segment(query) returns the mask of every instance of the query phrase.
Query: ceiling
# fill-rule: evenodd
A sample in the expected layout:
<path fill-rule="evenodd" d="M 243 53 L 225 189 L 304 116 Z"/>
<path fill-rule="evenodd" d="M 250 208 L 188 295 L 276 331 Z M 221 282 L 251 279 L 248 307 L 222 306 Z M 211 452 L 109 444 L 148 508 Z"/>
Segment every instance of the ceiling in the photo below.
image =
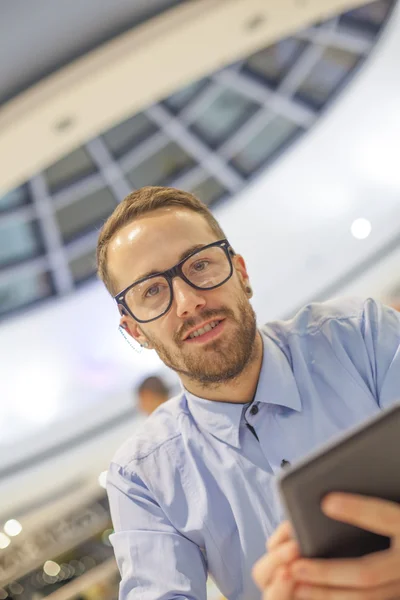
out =
<path fill-rule="evenodd" d="M 156 15 L 187 0 L 119 0 L 112 2 L 108 0 L 83 0 L 79 2 L 54 2 L 54 0 L 30 0 L 28 10 L 26 0 L 3 0 L 0 7 L 0 55 L 2 59 L 0 85 L 0 105 L 37 83 L 43 78 L 51 74 L 99 46 Z"/>
<path fill-rule="evenodd" d="M 380 0 L 369 8 L 353 10 L 298 31 L 180 89 L 158 103 L 154 103 L 74 150 L 32 177 L 25 184 L 0 198 L 0 319 L 25 311 L 28 307 L 56 296 L 65 296 L 95 276 L 95 250 L 99 228 L 118 202 L 133 189 L 147 185 L 172 185 L 192 192 L 214 209 L 217 203 L 231 200 L 303 135 L 316 125 L 324 112 L 358 74 L 372 52 L 389 17 L 392 5 L 389 0 Z"/>
<path fill-rule="evenodd" d="M 0 193 L 9 190 L 92 137 L 188 83 L 252 53 L 268 44 L 310 24 L 363 4 L 364 0 L 285 0 L 270 0 L 267 5 L 264 0 L 192 0 L 178 3 L 173 8 L 112 39 L 41 80 L 0 107 L 0 154 L 3 160 L 0 175 Z M 28 12 L 23 0 L 15 2 L 10 0 L 4 5 L 11 16 L 1 19 L 4 39 L 1 56 L 18 56 L 15 68 L 2 64 L 8 82 L 3 89 L 3 97 L 10 96 L 13 87 L 23 86 L 50 71 L 71 52 L 70 40 L 74 40 L 80 54 L 85 48 L 83 23 L 90 23 L 90 13 L 97 16 L 90 25 L 89 35 L 92 45 L 112 31 L 103 27 L 107 17 L 106 6 L 113 7 L 117 4 L 90 0 L 78 3 L 55 3 L 35 0 L 39 10 L 33 10 L 33 1 Z M 35 41 L 57 31 L 57 38 L 48 41 L 55 59 L 42 58 L 46 44 L 31 47 L 26 43 L 18 45 L 19 35 L 12 37 L 19 28 L 16 6 L 20 7 L 27 31 L 37 21 Z M 118 1 L 117 17 L 113 17 L 113 27 L 122 26 L 122 12 L 131 19 L 143 17 L 145 9 L 129 16 L 129 5 L 136 6 L 138 2 Z M 140 2 L 138 6 L 154 7 L 165 2 Z M 19 67 L 25 75 L 20 79 L 11 72 Z M 58 18 L 58 10 L 67 11 Z M 52 6 L 47 17 L 46 5 Z M 25 63 L 35 70 L 34 76 Z M 58 38 L 63 40 L 58 51 Z M 48 33 L 39 34 L 40 27 Z M 65 32 L 63 16 L 67 25 Z"/>

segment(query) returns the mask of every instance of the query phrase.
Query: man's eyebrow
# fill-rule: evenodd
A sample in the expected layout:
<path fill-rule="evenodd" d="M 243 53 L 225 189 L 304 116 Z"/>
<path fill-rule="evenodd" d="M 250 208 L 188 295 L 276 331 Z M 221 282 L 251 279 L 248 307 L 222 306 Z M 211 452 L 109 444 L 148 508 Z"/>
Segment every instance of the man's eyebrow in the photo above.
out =
<path fill-rule="evenodd" d="M 189 255 L 205 246 L 205 244 L 198 244 L 192 246 L 184 251 L 179 257 L 177 262 L 179 263 L 189 256 Z M 140 278 L 136 279 L 136 281 L 140 281 L 143 279 L 162 273 L 163 271 L 153 269 L 143 274 Z"/>

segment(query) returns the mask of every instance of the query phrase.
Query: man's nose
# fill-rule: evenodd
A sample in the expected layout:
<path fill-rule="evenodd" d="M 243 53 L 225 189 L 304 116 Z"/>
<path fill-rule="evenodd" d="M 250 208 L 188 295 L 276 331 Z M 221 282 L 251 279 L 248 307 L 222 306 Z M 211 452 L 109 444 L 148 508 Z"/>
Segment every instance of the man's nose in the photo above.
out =
<path fill-rule="evenodd" d="M 176 305 L 177 316 L 181 318 L 192 315 L 205 306 L 206 302 L 205 295 L 205 291 L 193 288 L 179 277 L 175 277 L 172 283 L 174 296 L 174 300 Z"/>

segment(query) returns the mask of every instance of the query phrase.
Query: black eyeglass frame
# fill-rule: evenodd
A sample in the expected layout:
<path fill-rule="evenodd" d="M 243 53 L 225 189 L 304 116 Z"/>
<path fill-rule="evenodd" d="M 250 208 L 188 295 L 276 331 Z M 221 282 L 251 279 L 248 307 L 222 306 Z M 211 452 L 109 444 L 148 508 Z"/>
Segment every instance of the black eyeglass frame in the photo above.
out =
<path fill-rule="evenodd" d="M 233 267 L 232 258 L 235 254 L 227 239 L 222 239 L 207 245 L 194 251 L 174 266 L 163 272 L 159 272 L 144 278 L 139 279 L 114 296 L 115 303 L 120 306 L 139 323 L 148 323 L 158 319 L 165 315 L 170 309 L 172 305 L 174 297 L 173 292 L 172 281 L 175 277 L 179 277 L 194 289 L 203 290 L 211 290 L 220 287 L 230 279 L 233 273 Z M 159 316 L 146 320 L 139 319 L 134 315 L 125 301 L 125 297 L 129 290 L 143 281 L 162 276 L 167 280 L 170 290 L 170 301 L 166 309 Z M 223 281 L 216 285 L 211 287 L 199 287 L 192 283 L 184 274 L 182 269 L 185 262 L 195 255 L 208 249 L 216 246 L 221 247 L 224 251 L 230 266 L 230 273 Z"/>

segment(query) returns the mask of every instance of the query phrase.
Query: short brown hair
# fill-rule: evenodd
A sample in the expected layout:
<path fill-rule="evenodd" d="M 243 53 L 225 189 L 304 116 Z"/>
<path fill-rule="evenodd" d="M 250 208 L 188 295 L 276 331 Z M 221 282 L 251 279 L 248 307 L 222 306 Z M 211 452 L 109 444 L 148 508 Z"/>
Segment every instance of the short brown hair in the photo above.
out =
<path fill-rule="evenodd" d="M 114 290 L 114 285 L 107 266 L 107 249 L 112 238 L 120 229 L 138 217 L 161 208 L 170 207 L 186 208 L 202 215 L 219 239 L 225 238 L 224 232 L 208 208 L 197 198 L 191 193 L 173 188 L 154 186 L 147 186 L 132 192 L 119 204 L 107 220 L 100 233 L 97 245 L 97 265 L 98 275 L 105 285 L 110 294 L 114 296 L 118 292 Z"/>
<path fill-rule="evenodd" d="M 140 394 L 146 391 L 149 391 L 156 395 L 164 397 L 168 397 L 169 393 L 169 389 L 165 383 L 160 377 L 156 376 L 150 376 L 143 380 L 139 386 L 137 390 L 138 394 Z"/>

